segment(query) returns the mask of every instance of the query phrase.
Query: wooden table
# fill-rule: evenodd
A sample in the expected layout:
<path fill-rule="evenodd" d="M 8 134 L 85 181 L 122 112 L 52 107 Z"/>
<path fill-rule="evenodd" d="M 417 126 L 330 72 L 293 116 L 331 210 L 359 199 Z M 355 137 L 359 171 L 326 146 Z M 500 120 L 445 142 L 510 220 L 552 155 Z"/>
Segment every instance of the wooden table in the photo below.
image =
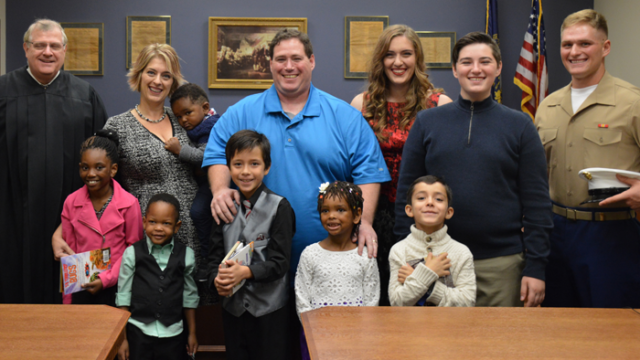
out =
<path fill-rule="evenodd" d="M 125 311 L 104 305 L 0 305 L 0 359 L 63 359 L 68 360 L 83 359 L 113 359 L 117 355 L 117 351 L 123 339 L 123 331 L 130 314 Z"/>
<path fill-rule="evenodd" d="M 367 359 L 589 359 L 640 359 L 640 314 L 628 309 L 492 308 L 380 307 L 328 307 L 301 314 L 312 360 Z"/>

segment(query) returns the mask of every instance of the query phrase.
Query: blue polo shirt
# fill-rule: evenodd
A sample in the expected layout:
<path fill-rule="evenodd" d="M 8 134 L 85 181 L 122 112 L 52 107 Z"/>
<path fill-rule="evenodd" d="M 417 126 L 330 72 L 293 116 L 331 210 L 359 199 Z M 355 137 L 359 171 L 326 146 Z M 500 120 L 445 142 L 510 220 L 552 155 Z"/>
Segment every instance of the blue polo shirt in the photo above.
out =
<path fill-rule="evenodd" d="M 292 241 L 291 280 L 295 274 L 300 255 L 306 246 L 326 238 L 327 234 L 320 221 L 317 209 L 317 199 L 320 183 L 341 180 L 358 184 L 379 183 L 391 180 L 376 137 L 360 112 L 345 102 L 317 89 L 311 84 L 309 97 L 303 110 L 292 119 L 284 113 L 276 90 L 274 86 L 259 94 L 248 96 L 228 109 L 212 129 L 204 155 L 203 167 L 219 164 L 226 165 L 225 150 L 227 140 L 236 132 L 245 129 L 251 129 L 263 134 L 269 139 L 271 146 L 271 170 L 264 180 L 266 186 L 289 201 L 296 215 L 296 232 Z"/>

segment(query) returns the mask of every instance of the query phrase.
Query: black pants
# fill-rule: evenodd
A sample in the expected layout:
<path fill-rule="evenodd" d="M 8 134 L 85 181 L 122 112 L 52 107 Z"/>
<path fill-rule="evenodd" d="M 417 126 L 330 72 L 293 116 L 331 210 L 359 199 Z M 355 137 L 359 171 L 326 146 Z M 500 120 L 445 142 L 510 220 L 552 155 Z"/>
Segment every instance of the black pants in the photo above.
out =
<path fill-rule="evenodd" d="M 146 335 L 136 326 L 129 323 L 127 325 L 127 339 L 129 344 L 130 360 L 180 360 L 187 359 L 187 355 L 186 340 L 184 335 L 186 331 L 179 335 L 167 338 L 159 338 Z"/>
<path fill-rule="evenodd" d="M 289 310 L 290 302 L 282 308 L 271 313 L 259 317 L 255 317 L 248 312 L 243 313 L 240 317 L 236 317 L 223 309 L 223 321 L 225 337 L 226 353 L 228 359 L 239 360 L 260 360 L 264 359 L 283 360 L 289 359 L 290 351 L 290 343 L 291 335 L 289 329 Z"/>

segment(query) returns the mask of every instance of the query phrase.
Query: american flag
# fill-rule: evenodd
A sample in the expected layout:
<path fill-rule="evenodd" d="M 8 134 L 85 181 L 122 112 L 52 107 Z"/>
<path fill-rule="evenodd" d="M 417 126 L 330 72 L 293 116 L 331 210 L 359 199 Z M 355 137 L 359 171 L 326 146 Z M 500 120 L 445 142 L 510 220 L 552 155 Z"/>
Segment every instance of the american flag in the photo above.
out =
<path fill-rule="evenodd" d="M 530 115 L 533 121 L 538 106 L 548 94 L 548 74 L 546 60 L 546 36 L 544 26 L 542 9 L 540 0 L 532 0 L 532 7 L 528 29 L 525 34 L 524 41 L 514 79 L 514 83 L 523 91 L 522 96 L 521 105 L 522 111 Z"/>

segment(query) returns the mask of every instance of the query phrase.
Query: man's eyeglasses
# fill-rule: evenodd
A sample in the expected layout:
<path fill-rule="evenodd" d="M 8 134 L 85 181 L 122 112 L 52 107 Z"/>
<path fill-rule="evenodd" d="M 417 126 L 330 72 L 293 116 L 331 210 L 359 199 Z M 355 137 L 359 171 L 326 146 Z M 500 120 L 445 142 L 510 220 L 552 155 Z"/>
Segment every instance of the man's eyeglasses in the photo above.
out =
<path fill-rule="evenodd" d="M 27 44 L 31 44 L 31 46 L 35 49 L 39 51 L 44 50 L 48 47 L 53 51 L 59 51 L 63 49 L 64 45 L 60 43 L 55 42 L 57 43 L 36 42 L 29 42 L 28 40 Z"/>

